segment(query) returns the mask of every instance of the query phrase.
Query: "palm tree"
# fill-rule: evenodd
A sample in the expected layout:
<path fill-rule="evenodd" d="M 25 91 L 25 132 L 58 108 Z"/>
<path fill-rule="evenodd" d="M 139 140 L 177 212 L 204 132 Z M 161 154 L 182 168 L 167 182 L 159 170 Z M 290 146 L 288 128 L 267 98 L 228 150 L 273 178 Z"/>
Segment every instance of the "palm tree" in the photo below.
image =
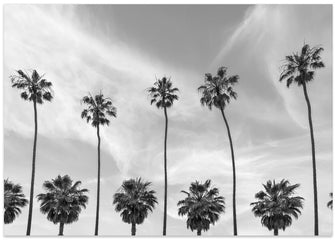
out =
<path fill-rule="evenodd" d="M 266 184 L 263 184 L 265 191 L 261 191 L 255 194 L 255 198 L 259 201 L 251 203 L 253 213 L 257 217 L 261 217 L 261 221 L 262 225 L 266 226 L 270 231 L 274 229 L 274 236 L 278 235 L 278 230 L 281 229 L 285 230 L 289 226 L 292 224 L 292 216 L 297 219 L 303 207 L 303 198 L 299 196 L 293 196 L 296 189 L 300 186 L 299 184 L 291 185 L 288 180 L 283 179 L 280 183 L 276 183 L 274 179 L 272 183 L 269 179 Z"/>
<path fill-rule="evenodd" d="M 191 231 L 195 230 L 197 231 L 197 235 L 201 236 L 201 231 L 205 231 L 209 230 L 211 224 L 215 225 L 215 222 L 219 220 L 219 215 L 224 212 L 225 208 L 225 204 L 223 196 L 219 196 L 219 189 L 215 188 L 210 189 L 211 181 L 207 179 L 204 184 L 197 182 L 199 181 L 192 182 L 189 188 L 189 192 L 185 191 L 180 191 L 188 195 L 185 199 L 178 202 L 177 205 L 178 207 L 179 205 L 178 214 L 182 216 L 187 215 L 187 228 L 191 228 Z"/>
<path fill-rule="evenodd" d="M 327 204 L 327 207 L 331 209 L 332 211 L 333 207 L 333 193 L 331 193 L 333 192 L 329 193 L 329 195 L 331 199 Z"/>
<path fill-rule="evenodd" d="M 321 59 L 320 54 L 324 49 L 321 47 L 315 47 L 311 48 L 308 44 L 304 44 L 302 48 L 300 53 L 298 52 L 294 53 L 291 55 L 286 56 L 285 63 L 282 67 L 283 69 L 279 81 L 282 81 L 286 79 L 286 84 L 288 88 L 294 81 L 298 86 L 302 86 L 308 110 L 308 116 L 310 132 L 311 139 L 312 155 L 313 176 L 314 198 L 314 231 L 315 235 L 318 235 L 318 210 L 317 187 L 316 165 L 315 152 L 315 146 L 313 128 L 311 108 L 309 97 L 307 92 L 307 88 L 306 84 L 314 79 L 315 71 L 317 69 L 322 68 L 325 66 Z"/>
<path fill-rule="evenodd" d="M 97 197 L 96 214 L 95 231 L 95 235 L 98 235 L 99 215 L 100 191 L 100 167 L 101 169 L 100 162 L 100 126 L 106 125 L 108 126 L 110 121 L 107 116 L 116 117 L 116 109 L 113 105 L 111 99 L 107 97 L 105 98 L 101 92 L 93 98 L 91 95 L 83 97 L 82 102 L 89 106 L 81 112 L 81 118 L 86 119 L 87 123 L 91 122 L 91 125 L 97 129 L 98 147 L 98 167 L 97 190 Z"/>
<path fill-rule="evenodd" d="M 51 101 L 53 97 L 52 94 L 52 83 L 44 79 L 44 75 L 39 75 L 37 71 L 35 70 L 32 71 L 31 75 L 22 71 L 23 70 L 18 70 L 17 73 L 19 75 L 14 75 L 10 76 L 12 83 L 12 87 L 21 90 L 21 96 L 24 100 L 33 102 L 34 112 L 34 121 L 35 125 L 34 140 L 33 148 L 32 169 L 31 179 L 30 196 L 29 204 L 28 223 L 27 228 L 26 235 L 30 235 L 31 229 L 32 218 L 33 202 L 34 191 L 35 169 L 36 154 L 37 136 L 38 127 L 37 118 L 37 104 L 42 104 L 46 101 Z"/>
<path fill-rule="evenodd" d="M 115 208 L 116 212 L 121 212 L 120 215 L 125 223 L 131 224 L 131 235 L 136 235 L 136 224 L 142 224 L 150 211 L 152 212 L 154 208 L 157 203 L 157 199 L 155 195 L 155 191 L 148 189 L 152 182 L 142 182 L 141 178 L 125 180 L 118 192 L 114 194 L 114 199 L 113 204 L 116 204 Z"/>
<path fill-rule="evenodd" d="M 201 85 L 197 90 L 203 94 L 200 100 L 202 106 L 207 106 L 211 111 L 213 106 L 220 110 L 227 129 L 228 136 L 230 144 L 233 174 L 233 227 L 234 235 L 237 235 L 236 205 L 236 177 L 235 162 L 233 144 L 230 131 L 229 125 L 224 112 L 225 108 L 230 102 L 231 98 L 236 99 L 238 94 L 233 90 L 233 86 L 237 83 L 239 79 L 239 75 L 227 76 L 227 67 L 220 67 L 217 72 L 217 76 L 213 76 L 209 73 L 206 73 L 205 76 L 204 85 Z"/>
<path fill-rule="evenodd" d="M 166 236 L 167 214 L 167 158 L 167 139 L 168 123 L 167 108 L 171 107 L 174 101 L 179 99 L 175 92 L 179 92 L 178 88 L 173 88 L 171 80 L 164 77 L 161 79 L 156 80 L 153 87 L 148 88 L 148 93 L 151 98 L 151 104 L 155 103 L 157 108 L 163 108 L 165 117 L 165 129 L 164 152 L 164 172 L 165 180 L 164 203 L 164 207 L 163 228 L 163 235 Z"/>
<path fill-rule="evenodd" d="M 47 214 L 47 219 L 55 224 L 59 223 L 59 236 L 63 235 L 64 224 L 70 224 L 78 220 L 79 216 L 81 212 L 82 208 L 86 208 L 86 205 L 88 201 L 88 197 L 84 194 L 89 191 L 86 189 L 79 189 L 80 183 L 82 182 L 78 181 L 74 183 L 68 175 L 63 176 L 59 176 L 54 179 L 50 181 L 45 181 L 43 186 L 47 193 L 42 193 L 36 196 L 40 202 L 41 201 L 40 209 L 43 214 Z"/>
<path fill-rule="evenodd" d="M 14 184 L 10 181 L 8 179 L 4 180 L 4 224 L 8 224 L 12 223 L 21 212 L 21 208 L 27 205 L 28 201 L 25 197 L 25 196 L 22 192 L 22 186 L 18 184 Z"/>

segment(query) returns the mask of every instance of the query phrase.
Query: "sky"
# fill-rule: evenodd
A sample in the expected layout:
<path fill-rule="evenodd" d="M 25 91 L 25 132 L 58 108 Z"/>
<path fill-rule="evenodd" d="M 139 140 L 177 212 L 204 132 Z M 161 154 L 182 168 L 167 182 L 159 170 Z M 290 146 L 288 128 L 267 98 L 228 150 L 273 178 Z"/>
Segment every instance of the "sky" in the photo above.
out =
<path fill-rule="evenodd" d="M 38 131 L 35 188 L 35 193 L 41 193 L 43 182 L 68 173 L 74 181 L 81 180 L 83 188 L 89 189 L 88 207 L 80 214 L 79 221 L 64 227 L 64 235 L 94 235 L 97 171 L 97 141 L 95 129 L 79 117 L 84 107 L 80 102 L 81 98 L 89 93 L 96 94 L 101 90 L 105 96 L 111 97 L 117 109 L 117 118 L 111 119 L 110 126 L 101 128 L 101 194 L 99 235 L 130 235 L 131 226 L 123 222 L 112 204 L 113 196 L 124 180 L 137 177 L 152 182 L 152 189 L 156 191 L 159 203 L 155 210 L 137 229 L 137 235 L 162 235 L 164 175 L 163 167 L 164 113 L 151 104 L 145 90 L 163 76 L 171 77 L 174 86 L 180 88 L 179 99 L 168 111 L 169 120 L 168 141 L 168 202 L 167 235 L 180 236 L 192 236 L 197 234 L 186 228 L 186 218 L 178 216 L 176 203 L 186 196 L 179 191 L 187 190 L 191 182 L 209 179 L 225 198 L 226 210 L 219 220 L 205 235 L 232 235 L 232 170 L 228 137 L 222 117 L 217 109 L 210 110 L 201 106 L 197 89 L 203 82 L 205 73 L 215 74 L 219 66 L 228 66 L 228 75 L 239 75 L 240 79 L 235 89 L 239 96 L 225 110 L 230 126 L 235 153 L 237 181 L 237 222 L 239 235 L 272 235 L 251 212 L 250 203 L 255 200 L 254 196 L 267 180 L 288 179 L 292 184 L 299 183 L 298 195 L 305 198 L 302 215 L 280 235 L 313 235 L 313 194 L 311 148 L 306 105 L 302 89 L 294 84 L 288 89 L 285 84 L 278 81 L 285 56 L 300 50 L 304 43 L 322 46 L 325 50 L 321 55 L 326 67 L 317 71 L 315 78 L 307 87 L 311 102 L 316 145 L 319 209 L 319 233 L 328 236 L 332 234 L 332 211 L 326 207 L 332 187 L 332 5 L 81 5 L 4 5 L 4 74 L 3 78 L 4 108 L 4 177 L 22 185 L 24 194 L 29 197 L 34 126 L 33 103 L 22 101 L 17 90 L 12 88 L 9 77 L 19 69 L 35 69 L 53 83 L 54 101 L 38 106 Z M 39 204 L 35 198 L 33 213 L 31 235 L 58 235 L 58 228 L 39 211 Z M 29 207 L 25 207 L 14 223 L 4 226 L 4 235 L 25 235 Z"/>

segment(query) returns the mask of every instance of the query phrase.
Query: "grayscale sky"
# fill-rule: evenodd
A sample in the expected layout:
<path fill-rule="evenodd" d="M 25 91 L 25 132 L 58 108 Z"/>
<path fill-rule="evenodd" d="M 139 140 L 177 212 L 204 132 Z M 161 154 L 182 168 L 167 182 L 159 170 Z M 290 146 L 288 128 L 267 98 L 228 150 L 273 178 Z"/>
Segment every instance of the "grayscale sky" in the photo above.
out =
<path fill-rule="evenodd" d="M 312 106 L 315 135 L 319 197 L 319 222 L 321 235 L 330 235 L 332 230 L 332 211 L 326 207 L 332 186 L 332 5 L 242 5 L 182 6 L 38 5 L 5 5 L 4 11 L 4 177 L 23 185 L 24 194 L 29 195 L 33 138 L 33 105 L 21 99 L 17 90 L 11 88 L 9 77 L 16 69 L 36 69 L 54 84 L 54 101 L 38 107 L 39 134 L 38 138 L 35 192 L 40 194 L 43 181 L 68 173 L 73 179 L 82 181 L 82 187 L 89 188 L 89 203 L 77 222 L 65 227 L 64 235 L 93 235 L 95 218 L 97 162 L 97 141 L 95 129 L 79 117 L 83 107 L 79 100 L 89 92 L 96 93 L 102 90 L 105 95 L 111 97 L 118 111 L 118 117 L 111 120 L 110 126 L 102 128 L 102 170 L 100 235 L 130 235 L 130 225 L 123 223 L 112 204 L 112 196 L 125 179 L 139 176 L 153 183 L 152 187 L 157 193 L 160 202 L 156 209 L 137 230 L 138 235 L 162 235 L 164 177 L 163 167 L 164 113 L 151 105 L 145 89 L 154 83 L 156 77 L 168 76 L 180 90 L 180 100 L 169 110 L 168 155 L 168 208 L 167 235 L 196 235 L 186 228 L 186 219 L 178 216 L 176 203 L 184 196 L 180 191 L 187 190 L 191 181 L 211 179 L 226 200 L 226 212 L 205 235 L 232 235 L 232 171 L 229 144 L 225 127 L 219 111 L 201 107 L 197 87 L 203 83 L 205 72 L 215 73 L 219 66 L 227 66 L 229 75 L 239 74 L 240 81 L 236 88 L 238 99 L 230 104 L 226 110 L 235 148 L 237 176 L 237 222 L 240 235 L 272 235 L 253 214 L 249 205 L 267 180 L 287 178 L 292 183 L 301 183 L 297 193 L 306 199 L 302 214 L 282 235 L 313 235 L 313 199 L 311 150 L 306 106 L 302 89 L 293 84 L 290 89 L 278 81 L 284 57 L 300 49 L 305 42 L 311 45 L 321 44 L 325 50 L 322 55 L 326 68 L 318 71 L 314 82 L 307 84 Z M 31 235 L 58 235 L 58 226 L 50 222 L 39 212 L 39 204 L 35 200 Z M 25 235 L 28 206 L 15 222 L 4 227 L 5 235 Z"/>

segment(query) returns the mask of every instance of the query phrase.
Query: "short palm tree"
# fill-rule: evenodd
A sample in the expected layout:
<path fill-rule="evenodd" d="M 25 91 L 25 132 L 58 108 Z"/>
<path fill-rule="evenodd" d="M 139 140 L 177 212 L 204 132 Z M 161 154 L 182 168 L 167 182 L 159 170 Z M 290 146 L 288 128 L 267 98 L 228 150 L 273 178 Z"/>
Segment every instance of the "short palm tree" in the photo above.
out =
<path fill-rule="evenodd" d="M 44 79 L 44 75 L 39 75 L 37 71 L 34 69 L 30 75 L 21 70 L 18 70 L 16 75 L 9 76 L 12 82 L 12 87 L 21 90 L 21 96 L 24 100 L 33 102 L 34 112 L 35 131 L 34 134 L 33 155 L 32 160 L 32 169 L 31 180 L 30 195 L 29 206 L 28 221 L 26 235 L 30 235 L 31 229 L 32 218 L 33 202 L 34 191 L 35 171 L 36 152 L 37 138 L 38 127 L 37 118 L 37 104 L 42 104 L 46 101 L 51 101 L 53 97 L 52 92 L 52 83 Z"/>
<path fill-rule="evenodd" d="M 219 215 L 224 212 L 225 208 L 225 204 L 223 196 L 219 196 L 219 190 L 216 188 L 210 188 L 211 182 L 212 181 L 208 180 L 202 184 L 197 181 L 193 182 L 189 188 L 189 192 L 183 191 L 182 192 L 188 195 L 184 200 L 179 201 L 177 205 L 179 205 L 178 214 L 182 216 L 187 215 L 187 228 L 191 228 L 191 231 L 195 230 L 197 231 L 197 235 L 201 235 L 201 232 L 209 230 L 211 224 L 215 225 L 215 222 L 219 220 Z"/>
<path fill-rule="evenodd" d="M 324 67 L 324 64 L 321 59 L 320 54 L 324 49 L 321 47 L 315 47 L 311 48 L 308 44 L 304 44 L 302 48 L 300 53 L 298 52 L 294 53 L 285 57 L 285 63 L 282 67 L 282 72 L 279 81 L 282 81 L 286 79 L 286 84 L 288 88 L 292 83 L 296 83 L 298 86 L 302 86 L 303 88 L 304 95 L 308 110 L 308 116 L 310 132 L 312 152 L 313 178 L 314 198 L 314 234 L 318 236 L 318 209 L 317 186 L 316 166 L 315 151 L 315 146 L 313 128 L 311 108 L 309 97 L 307 91 L 307 83 L 313 81 L 315 74 L 315 70 Z"/>
<path fill-rule="evenodd" d="M 95 231 L 95 235 L 98 235 L 99 217 L 100 190 L 100 170 L 101 166 L 100 159 L 100 141 L 101 143 L 100 134 L 100 126 L 106 125 L 108 126 L 110 122 L 107 116 L 116 117 L 117 109 L 114 107 L 112 102 L 110 98 L 106 97 L 105 98 L 101 92 L 94 97 L 91 96 L 91 95 L 83 97 L 82 102 L 87 105 L 87 108 L 82 111 L 81 116 L 84 119 L 86 119 L 87 123 L 91 123 L 91 125 L 97 129 L 98 147 L 98 167 L 97 190 L 97 197 L 96 214 Z"/>
<path fill-rule="evenodd" d="M 22 192 L 22 186 L 18 184 L 14 184 L 10 181 L 7 179 L 5 180 L 4 181 L 4 224 L 8 224 L 12 223 L 21 212 L 21 208 L 22 208 L 28 204 L 28 200 L 26 199 L 24 194 Z"/>
<path fill-rule="evenodd" d="M 293 196 L 296 189 L 301 185 L 297 184 L 291 185 L 288 180 L 283 179 L 280 183 L 276 183 L 274 179 L 272 183 L 269 179 L 266 184 L 263 184 L 265 191 L 261 191 L 255 194 L 255 198 L 259 201 L 251 203 L 253 213 L 257 217 L 261 217 L 261 221 L 262 225 L 266 226 L 270 231 L 274 229 L 274 235 L 278 235 L 278 230 L 282 229 L 284 230 L 292 224 L 292 216 L 297 219 L 303 207 L 303 198 L 299 196 Z"/>
<path fill-rule="evenodd" d="M 166 235 L 167 215 L 167 158 L 167 139 L 168 123 L 167 108 L 171 107 L 174 101 L 179 99 L 176 94 L 179 90 L 176 88 L 172 87 L 172 83 L 170 79 L 164 78 L 156 80 L 153 87 L 148 88 L 148 92 L 151 99 L 151 104 L 155 104 L 157 108 L 161 108 L 164 110 L 165 120 L 165 129 L 164 152 L 164 172 L 165 180 L 164 203 L 164 207 L 163 228 L 163 235 Z"/>
<path fill-rule="evenodd" d="M 120 215 L 125 223 L 131 224 L 131 235 L 136 235 L 136 224 L 142 224 L 148 215 L 149 211 L 152 212 L 154 208 L 157 203 L 156 192 L 148 188 L 152 184 L 149 182 L 142 182 L 141 178 L 125 180 L 118 192 L 114 194 L 114 199 L 113 204 L 115 204 L 115 209 L 117 212 L 121 212 Z"/>
<path fill-rule="evenodd" d="M 62 236 L 63 234 L 64 224 L 70 224 L 78 220 L 79 216 L 81 212 L 82 208 L 86 208 L 86 205 L 88 201 L 88 196 L 84 195 L 89 191 L 86 189 L 79 189 L 80 183 L 82 182 L 78 181 L 74 183 L 68 175 L 63 176 L 59 176 L 54 179 L 50 181 L 45 181 L 43 186 L 47 193 L 42 193 L 36 196 L 40 202 L 41 201 L 40 209 L 43 214 L 47 214 L 47 219 L 55 224 L 59 223 L 59 235 Z"/>
<path fill-rule="evenodd" d="M 231 156 L 232 161 L 233 179 L 233 227 L 234 235 L 237 235 L 236 205 L 236 176 L 235 161 L 233 145 L 232 139 L 228 122 L 226 118 L 224 110 L 229 103 L 231 99 L 237 99 L 237 93 L 233 90 L 233 86 L 238 83 L 239 75 L 227 76 L 227 67 L 220 67 L 217 72 L 217 76 L 213 76 L 209 73 L 206 73 L 205 76 L 204 85 L 202 85 L 197 89 L 202 95 L 200 101 L 203 106 L 207 106 L 211 111 L 213 106 L 220 110 L 227 129 L 228 136 L 230 144 Z"/>
<path fill-rule="evenodd" d="M 331 209 L 333 209 L 333 193 L 331 193 L 333 192 L 329 193 L 329 195 L 331 199 L 327 204 L 327 207 Z"/>

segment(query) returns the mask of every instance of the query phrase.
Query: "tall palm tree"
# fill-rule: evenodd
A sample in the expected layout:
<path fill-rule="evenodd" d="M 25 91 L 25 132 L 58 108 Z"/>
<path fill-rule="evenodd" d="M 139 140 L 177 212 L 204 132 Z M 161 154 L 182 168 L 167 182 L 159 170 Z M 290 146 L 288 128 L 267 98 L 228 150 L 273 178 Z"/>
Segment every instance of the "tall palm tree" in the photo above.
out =
<path fill-rule="evenodd" d="M 28 201 L 25 197 L 25 196 L 22 192 L 22 186 L 18 184 L 13 183 L 7 179 L 5 180 L 4 181 L 4 224 L 8 224 L 12 223 L 21 212 L 21 208 L 27 205 Z"/>
<path fill-rule="evenodd" d="M 314 231 L 315 235 L 318 235 L 318 209 L 317 186 L 316 166 L 315 151 L 315 146 L 313 128 L 311 108 L 309 97 L 307 91 L 307 83 L 313 80 L 315 75 L 315 70 L 321 68 L 325 67 L 325 66 L 321 59 L 320 54 L 324 49 L 321 47 L 315 47 L 311 48 L 308 44 L 304 44 L 302 48 L 300 53 L 298 52 L 294 53 L 285 57 L 285 63 L 282 67 L 282 72 L 279 81 L 282 81 L 286 79 L 286 84 L 288 88 L 292 83 L 296 83 L 298 86 L 302 86 L 308 110 L 308 116 L 310 132 L 311 139 L 312 155 L 313 177 L 314 199 Z"/>
<path fill-rule="evenodd" d="M 142 224 L 150 211 L 152 212 L 154 208 L 157 203 L 156 192 L 148 189 L 152 182 L 142 182 L 141 178 L 125 180 L 118 192 L 114 194 L 114 199 L 113 204 L 116 204 L 115 209 L 117 212 L 121 212 L 120 215 L 125 223 L 131 224 L 131 235 L 136 235 L 136 224 Z"/>
<path fill-rule="evenodd" d="M 201 235 L 201 231 L 205 231 L 209 230 L 211 224 L 215 225 L 215 222 L 219 220 L 219 215 L 224 212 L 225 208 L 225 204 L 223 196 L 219 196 L 219 190 L 216 188 L 210 188 L 211 182 L 212 181 L 208 180 L 202 184 L 197 181 L 193 182 L 189 188 L 189 192 L 183 191 L 182 192 L 188 195 L 185 199 L 178 202 L 177 206 L 179 206 L 178 215 L 182 216 L 187 215 L 187 228 L 191 228 L 191 231 L 195 230 L 197 231 L 197 235 Z"/>
<path fill-rule="evenodd" d="M 33 102 L 34 112 L 34 121 L 35 125 L 34 140 L 33 148 L 32 167 L 31 181 L 30 194 L 29 206 L 28 221 L 26 235 L 30 235 L 31 229 L 32 218 L 33 202 L 34 191 L 35 171 L 36 152 L 37 138 L 38 127 L 37 118 L 37 104 L 42 104 L 46 101 L 51 101 L 53 97 L 52 90 L 52 83 L 44 79 L 44 75 L 39 75 L 37 71 L 34 69 L 30 75 L 21 70 L 18 70 L 16 75 L 9 76 L 12 82 L 12 87 L 21 90 L 21 96 L 24 100 Z"/>
<path fill-rule="evenodd" d="M 329 195 L 331 199 L 327 204 L 327 208 L 328 206 L 332 211 L 333 207 L 333 193 L 331 193 L 333 192 L 329 193 Z"/>
<path fill-rule="evenodd" d="M 104 97 L 101 92 L 94 97 L 91 96 L 91 95 L 83 97 L 82 102 L 87 105 L 87 108 L 83 110 L 81 114 L 81 118 L 86 119 L 87 123 L 91 123 L 91 125 L 97 129 L 98 147 L 98 167 L 97 190 L 97 197 L 96 214 L 95 231 L 95 235 L 98 235 L 99 215 L 100 191 L 100 170 L 101 166 L 100 161 L 100 141 L 101 143 L 100 134 L 100 126 L 106 125 L 108 126 L 110 122 L 107 116 L 116 117 L 117 109 L 114 107 L 111 99 L 107 97 Z"/>
<path fill-rule="evenodd" d="M 284 230 L 292 224 L 292 216 L 297 219 L 303 207 L 303 198 L 299 196 L 293 196 L 296 189 L 301 185 L 297 184 L 291 185 L 288 180 L 283 179 L 280 183 L 276 183 L 274 179 L 272 183 L 269 179 L 266 184 L 263 184 L 265 191 L 261 191 L 255 194 L 255 198 L 259 201 L 251 203 L 253 213 L 257 217 L 261 217 L 261 221 L 262 225 L 266 226 L 270 231 L 274 229 L 274 236 L 278 235 L 278 230 L 282 229 Z"/>
<path fill-rule="evenodd" d="M 47 219 L 55 224 L 59 223 L 59 236 L 63 235 L 64 224 L 70 224 L 78 220 L 79 216 L 81 212 L 82 208 L 86 208 L 86 205 L 88 201 L 88 196 L 84 195 L 89 191 L 86 189 L 79 189 L 80 183 L 82 182 L 78 181 L 74 183 L 68 175 L 62 176 L 58 175 L 58 177 L 49 181 L 44 182 L 43 186 L 47 193 L 42 193 L 36 196 L 40 202 L 41 201 L 40 209 L 43 214 L 47 214 Z"/>
<path fill-rule="evenodd" d="M 205 76 L 204 85 L 201 85 L 197 90 L 202 93 L 200 101 L 203 106 L 207 106 L 211 111 L 213 106 L 220 110 L 224 121 L 226 126 L 227 131 L 230 144 L 233 174 L 233 227 L 234 235 L 237 235 L 236 205 L 236 174 L 234 153 L 233 144 L 229 126 L 224 110 L 229 103 L 231 99 L 237 99 L 237 93 L 233 90 L 233 86 L 238 83 L 239 77 L 238 75 L 228 76 L 226 67 L 220 67 L 217 72 L 217 76 L 213 76 L 210 73 L 206 73 Z"/>
<path fill-rule="evenodd" d="M 167 108 L 171 107 L 174 101 L 179 99 L 175 92 L 179 92 L 178 88 L 173 88 L 171 80 L 164 77 L 161 79 L 156 80 L 153 87 L 148 88 L 148 93 L 151 98 L 151 104 L 155 104 L 157 108 L 161 108 L 164 110 L 165 120 L 165 128 L 164 151 L 164 173 L 165 179 L 164 177 L 165 182 L 164 199 L 164 206 L 163 229 L 163 235 L 166 236 L 167 214 L 167 158 L 167 139 L 168 123 Z"/>

